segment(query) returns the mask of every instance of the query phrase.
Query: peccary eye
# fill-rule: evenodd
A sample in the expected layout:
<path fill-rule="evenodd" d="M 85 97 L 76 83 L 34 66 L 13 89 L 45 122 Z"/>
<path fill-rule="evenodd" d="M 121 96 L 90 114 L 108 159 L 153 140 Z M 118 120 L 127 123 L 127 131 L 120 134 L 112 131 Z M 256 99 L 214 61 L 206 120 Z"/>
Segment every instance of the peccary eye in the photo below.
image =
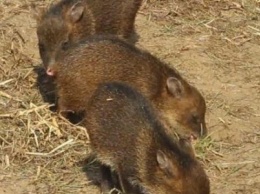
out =
<path fill-rule="evenodd" d="M 62 44 L 62 48 L 63 50 L 67 50 L 69 46 L 69 42 L 68 41 L 64 41 Z"/>
<path fill-rule="evenodd" d="M 191 118 L 193 123 L 198 124 L 200 123 L 200 120 L 197 115 L 193 114 Z"/>

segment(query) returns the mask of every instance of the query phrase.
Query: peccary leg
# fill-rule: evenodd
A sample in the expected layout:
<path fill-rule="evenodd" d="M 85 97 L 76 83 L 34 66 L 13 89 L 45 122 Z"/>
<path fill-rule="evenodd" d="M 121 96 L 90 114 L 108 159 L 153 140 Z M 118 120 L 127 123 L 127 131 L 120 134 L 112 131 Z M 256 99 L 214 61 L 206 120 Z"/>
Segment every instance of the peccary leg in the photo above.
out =
<path fill-rule="evenodd" d="M 127 181 L 123 178 L 121 172 L 120 174 L 120 170 L 118 173 L 118 177 L 120 186 L 123 193 L 126 194 L 127 193 L 127 189 L 126 186 L 127 188 L 126 182 Z"/>
<path fill-rule="evenodd" d="M 110 191 L 114 188 L 114 184 L 113 183 L 111 171 L 110 167 L 103 165 L 100 166 L 101 176 L 101 189 L 102 193 L 110 193 Z"/>
<path fill-rule="evenodd" d="M 118 175 L 118 181 L 120 185 L 120 187 L 123 193 L 126 194 L 138 194 L 140 193 L 138 189 L 132 185 L 130 183 L 122 174 L 121 171 L 122 173 L 121 169 L 121 165 L 119 166 Z"/>

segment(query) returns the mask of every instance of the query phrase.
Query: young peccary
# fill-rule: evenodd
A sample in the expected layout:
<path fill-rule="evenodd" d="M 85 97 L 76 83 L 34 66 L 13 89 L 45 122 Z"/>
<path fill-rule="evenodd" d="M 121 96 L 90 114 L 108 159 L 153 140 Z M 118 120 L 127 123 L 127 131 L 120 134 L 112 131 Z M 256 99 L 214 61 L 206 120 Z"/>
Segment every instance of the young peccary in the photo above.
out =
<path fill-rule="evenodd" d="M 134 24 L 136 14 L 141 4 L 142 0 L 66 0 L 62 0 L 58 3 L 53 5 L 45 12 L 37 17 L 37 32 L 40 55 L 44 65 L 47 68 L 49 64 L 55 63 L 55 56 L 58 50 L 62 49 L 63 50 L 67 49 L 71 43 L 76 42 L 90 35 L 99 34 L 110 34 L 117 35 L 132 42 L 135 42 L 134 37 L 135 37 Z"/>
<path fill-rule="evenodd" d="M 48 71 L 52 75 L 56 74 L 56 78 L 58 98 L 58 107 L 59 111 L 67 111 L 82 112 L 86 102 L 91 96 L 95 90 L 98 84 L 109 81 L 121 81 L 139 89 L 144 96 L 148 98 L 159 113 L 163 121 L 169 126 L 175 126 L 180 123 L 183 127 L 183 132 L 196 138 L 207 134 L 205 122 L 205 113 L 206 109 L 205 100 L 196 88 L 188 84 L 175 69 L 169 67 L 169 66 L 147 52 L 139 50 L 134 46 L 127 43 L 116 38 L 95 36 L 86 40 L 81 44 L 77 44 L 70 49 L 59 54 L 56 64 L 49 67 Z"/>
<path fill-rule="evenodd" d="M 209 194 L 209 180 L 203 169 L 197 160 L 185 150 L 182 149 L 177 139 L 171 138 L 165 133 L 166 130 L 157 117 L 150 103 L 136 90 L 125 84 L 113 82 L 101 84 L 86 105 L 86 116 L 83 124 L 87 129 L 90 137 L 91 147 L 97 158 L 100 162 L 109 167 L 118 174 L 121 185 L 125 193 L 128 193 L 127 189 L 129 188 L 128 184 L 139 188 L 144 194 Z"/>

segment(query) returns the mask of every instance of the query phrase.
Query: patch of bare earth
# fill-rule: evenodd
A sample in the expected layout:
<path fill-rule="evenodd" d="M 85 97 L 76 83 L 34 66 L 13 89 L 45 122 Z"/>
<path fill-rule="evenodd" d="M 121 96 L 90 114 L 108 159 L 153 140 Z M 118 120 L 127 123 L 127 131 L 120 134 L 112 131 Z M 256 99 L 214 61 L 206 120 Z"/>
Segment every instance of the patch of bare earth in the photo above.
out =
<path fill-rule="evenodd" d="M 241 1 L 223 0 L 168 0 L 161 1 L 145 0 L 137 18 L 137 30 L 140 36 L 139 46 L 149 51 L 163 60 L 168 62 L 177 69 L 194 85 L 203 93 L 207 102 L 207 123 L 210 134 L 208 138 L 198 143 L 196 147 L 198 156 L 204 165 L 211 180 L 212 194 L 226 193 L 231 194 L 258 194 L 260 189 L 260 86 L 260 2 L 256 0 Z M 38 53 L 35 23 L 29 3 L 33 1 L 37 5 L 46 6 L 50 1 L 36 1 L 1 0 L 0 5 L 0 170 L 0 194 L 22 193 L 101 193 L 98 189 L 85 174 L 80 161 L 84 161 L 89 152 L 89 140 L 85 129 L 68 123 L 56 114 L 49 111 L 49 105 L 44 103 L 36 86 L 36 75 L 33 70 L 40 62 Z"/>

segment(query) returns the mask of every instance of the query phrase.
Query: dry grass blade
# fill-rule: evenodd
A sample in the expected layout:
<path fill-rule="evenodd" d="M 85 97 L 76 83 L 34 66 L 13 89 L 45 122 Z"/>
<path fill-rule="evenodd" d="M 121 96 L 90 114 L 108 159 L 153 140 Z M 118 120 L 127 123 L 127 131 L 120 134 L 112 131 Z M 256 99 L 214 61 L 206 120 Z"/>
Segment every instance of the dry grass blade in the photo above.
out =
<path fill-rule="evenodd" d="M 30 152 L 26 152 L 26 154 L 30 155 L 39 156 L 52 157 L 56 155 L 55 153 L 54 155 L 54 153 L 63 148 L 67 146 L 75 144 L 74 140 L 72 139 L 68 140 L 68 141 L 63 143 L 52 150 L 48 153 L 40 153 Z M 65 151 L 63 150 L 59 152 L 57 153 L 59 154 L 63 152 Z"/>
<path fill-rule="evenodd" d="M 0 96 L 1 96 L 11 99 L 12 97 L 12 96 L 4 92 L 0 91 Z"/>
<path fill-rule="evenodd" d="M 7 80 L 0 82 L 0 86 L 4 86 L 13 81 L 14 81 L 14 79 L 11 79 Z"/>

